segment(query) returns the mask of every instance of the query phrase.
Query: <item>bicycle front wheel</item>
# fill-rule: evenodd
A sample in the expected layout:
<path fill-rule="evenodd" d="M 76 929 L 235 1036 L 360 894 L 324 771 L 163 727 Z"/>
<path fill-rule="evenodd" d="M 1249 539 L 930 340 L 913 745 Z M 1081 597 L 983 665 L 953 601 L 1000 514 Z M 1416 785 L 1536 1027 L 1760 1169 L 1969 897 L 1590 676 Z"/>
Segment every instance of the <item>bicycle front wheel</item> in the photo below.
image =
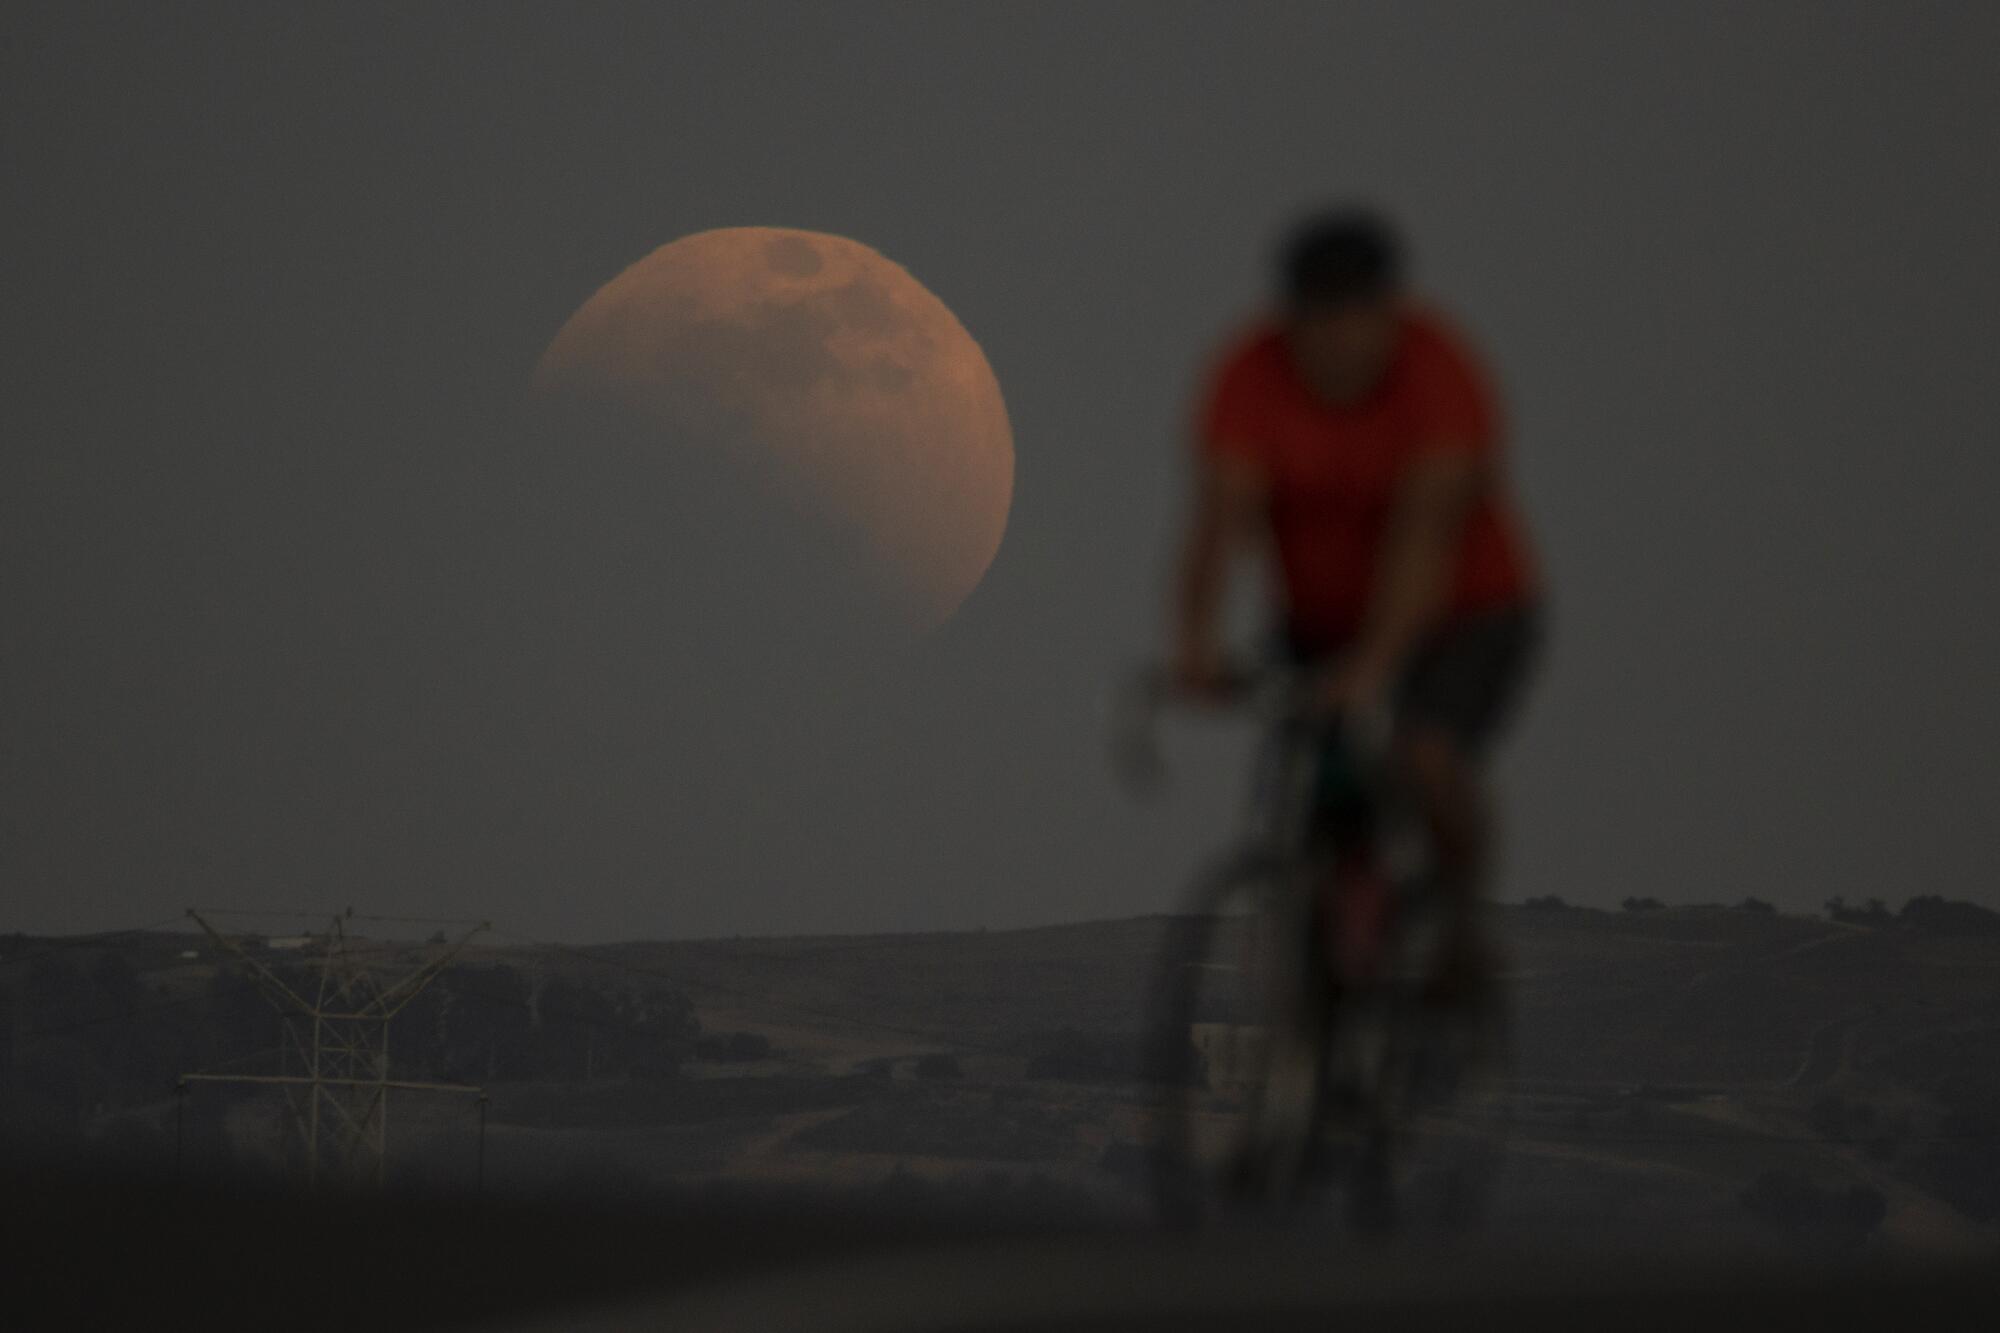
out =
<path fill-rule="evenodd" d="M 1303 871 L 1253 857 L 1228 863 L 1199 882 L 1184 914 L 1171 920 L 1163 949 L 1154 1005 L 1151 1074 L 1157 1083 L 1154 1200 L 1169 1221 L 1194 1223 L 1228 1213 L 1266 1213 L 1299 1200 L 1319 1123 L 1326 1053 L 1324 983 L 1312 957 Z"/>

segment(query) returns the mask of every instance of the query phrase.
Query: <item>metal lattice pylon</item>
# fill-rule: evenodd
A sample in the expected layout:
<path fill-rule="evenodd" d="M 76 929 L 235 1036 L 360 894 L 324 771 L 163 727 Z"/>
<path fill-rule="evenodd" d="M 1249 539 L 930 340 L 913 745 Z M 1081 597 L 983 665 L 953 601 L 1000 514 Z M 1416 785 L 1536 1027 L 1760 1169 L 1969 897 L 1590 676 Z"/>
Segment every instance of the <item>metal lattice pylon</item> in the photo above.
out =
<path fill-rule="evenodd" d="M 328 934 L 306 958 L 301 984 L 293 984 L 214 927 L 197 908 L 187 912 L 220 948 L 233 956 L 283 1018 L 278 1072 L 271 1074 L 188 1073 L 181 1077 L 181 1086 L 198 1082 L 275 1086 L 284 1092 L 300 1141 L 308 1186 L 331 1180 L 383 1183 L 386 1171 L 388 1094 L 394 1090 L 485 1096 L 478 1086 L 391 1079 L 388 1038 L 391 1022 L 489 922 L 469 923 L 471 929 L 416 967 L 386 980 L 346 929 L 353 910 L 333 916 Z"/>

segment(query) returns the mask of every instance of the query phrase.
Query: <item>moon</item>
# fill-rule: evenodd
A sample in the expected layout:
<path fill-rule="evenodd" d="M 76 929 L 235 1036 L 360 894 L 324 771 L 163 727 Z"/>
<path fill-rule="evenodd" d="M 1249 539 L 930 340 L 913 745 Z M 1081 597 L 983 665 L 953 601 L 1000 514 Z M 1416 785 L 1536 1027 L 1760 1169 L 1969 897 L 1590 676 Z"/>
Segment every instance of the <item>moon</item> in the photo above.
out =
<path fill-rule="evenodd" d="M 793 229 L 738 227 L 696 233 L 663 245 L 604 285 L 568 318 L 535 367 L 531 385 L 538 400 L 616 415 L 632 469 L 624 485 L 660 490 L 659 521 L 707 533 L 677 559 L 676 575 L 703 580 L 757 565 L 777 545 L 791 553 L 739 596 L 776 618 L 808 610 L 915 636 L 949 619 L 982 580 L 1000 548 L 1012 502 L 1015 449 L 999 384 L 977 342 L 943 302 L 900 266 L 864 244 L 840 236 Z"/>

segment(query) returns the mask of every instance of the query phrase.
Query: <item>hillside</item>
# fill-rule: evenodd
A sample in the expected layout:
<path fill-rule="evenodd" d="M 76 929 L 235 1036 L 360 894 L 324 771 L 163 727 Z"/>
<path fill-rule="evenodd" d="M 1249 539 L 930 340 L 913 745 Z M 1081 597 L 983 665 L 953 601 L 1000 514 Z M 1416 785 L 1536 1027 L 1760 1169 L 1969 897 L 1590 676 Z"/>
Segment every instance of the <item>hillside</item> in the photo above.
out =
<path fill-rule="evenodd" d="M 397 1023 L 398 1076 L 460 1079 L 489 1089 L 487 1178 L 499 1188 L 630 1192 L 690 1183 L 1048 1192 L 1112 1211 L 1137 1208 L 1136 1171 L 1149 1131 L 1136 1051 L 1164 917 L 1004 932 L 638 943 L 579 950 L 509 943 L 469 952 Z M 1774 1239 L 1792 1232 L 1921 1249 L 1993 1243 L 2000 1202 L 2000 936 L 1886 918 L 1865 925 L 1716 907 L 1617 912 L 1517 907 L 1497 911 L 1518 1012 L 1512 1138 L 1501 1211 L 1517 1225 L 1593 1234 L 1683 1226 Z M 10 1139 L 162 1161 L 171 1152 L 172 1076 L 246 1060 L 270 1045 L 275 1019 L 259 997 L 184 935 L 105 943 L 16 941 L 6 956 Z M 275 1172 L 286 1151 L 282 1106 L 269 1095 L 208 1087 L 190 1101 L 187 1170 Z M 473 1168 L 473 1121 L 462 1099 L 407 1097 L 397 1103 L 390 1154 L 400 1181 L 463 1189 Z M 76 1018 L 69 1031 L 43 1036 L 51 1006 Z M 1870 1200 L 1853 1221 L 1822 1225 L 1851 1199 Z M 422 955 L 421 945 L 380 944 L 385 954 Z"/>

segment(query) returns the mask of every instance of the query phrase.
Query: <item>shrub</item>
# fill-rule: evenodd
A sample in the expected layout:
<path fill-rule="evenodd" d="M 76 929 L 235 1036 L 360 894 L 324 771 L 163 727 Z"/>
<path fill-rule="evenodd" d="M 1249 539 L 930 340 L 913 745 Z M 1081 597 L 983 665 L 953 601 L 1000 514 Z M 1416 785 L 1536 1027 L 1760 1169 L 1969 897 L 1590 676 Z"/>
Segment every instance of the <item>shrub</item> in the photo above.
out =
<path fill-rule="evenodd" d="M 1810 1110 L 1809 1120 L 1815 1130 L 1824 1137 L 1835 1142 L 1844 1143 L 1850 1141 L 1850 1108 L 1842 1098 L 1835 1094 L 1827 1093 L 1817 1099 Z"/>
<path fill-rule="evenodd" d="M 1912 1179 L 1976 1222 L 1990 1224 L 2000 1220 L 2000 1142 L 1993 1137 L 1992 1123 L 1955 1112 L 1942 1119 L 1935 1142 L 1919 1149 L 1907 1169 Z"/>
<path fill-rule="evenodd" d="M 1135 1080 L 1141 1076 L 1140 1044 L 1126 1036 L 1067 1029 L 1054 1031 L 1039 1033 L 1030 1038 L 1031 1053 L 1025 1073 L 1029 1079 L 1045 1079 L 1075 1082 L 1123 1082 Z"/>
<path fill-rule="evenodd" d="M 964 1075 L 957 1057 L 950 1053 L 931 1053 L 919 1056 L 914 1065 L 914 1072 L 919 1078 L 956 1080 Z"/>
<path fill-rule="evenodd" d="M 1143 1181 L 1151 1176 L 1162 1160 L 1163 1150 L 1157 1145 L 1150 1146 L 1123 1140 L 1116 1140 L 1107 1144 L 1100 1154 L 1098 1164 L 1100 1168 L 1115 1176 L 1131 1181 Z"/>
<path fill-rule="evenodd" d="M 696 1058 L 704 1061 L 728 1063 L 747 1063 L 768 1058 L 773 1051 L 768 1038 L 760 1034 L 744 1032 L 706 1034 L 697 1039 L 694 1047 Z"/>
<path fill-rule="evenodd" d="M 679 1051 L 664 1047 L 638 1055 L 630 1065 L 629 1076 L 635 1079 L 674 1079 L 679 1077 L 681 1070 L 681 1061 Z"/>
<path fill-rule="evenodd" d="M 1768 1226 L 1803 1239 L 1845 1248 L 1860 1244 L 1877 1227 L 1887 1212 L 1886 1199 L 1878 1189 L 1857 1183 L 1843 1189 L 1822 1187 L 1794 1172 L 1776 1169 L 1760 1174 L 1739 1196 L 1739 1203 L 1751 1216 Z"/>

